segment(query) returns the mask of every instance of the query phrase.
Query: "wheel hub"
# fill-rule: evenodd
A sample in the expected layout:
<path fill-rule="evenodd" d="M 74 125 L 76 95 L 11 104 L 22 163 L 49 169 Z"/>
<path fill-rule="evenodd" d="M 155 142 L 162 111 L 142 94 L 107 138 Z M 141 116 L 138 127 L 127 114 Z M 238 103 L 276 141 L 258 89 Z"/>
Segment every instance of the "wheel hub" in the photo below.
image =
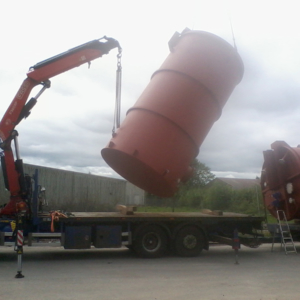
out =
<path fill-rule="evenodd" d="M 147 248 L 147 251 L 156 251 L 160 246 L 160 242 L 161 244 L 159 237 L 154 233 L 148 233 L 148 234 L 144 236 L 143 241 L 143 245 L 146 250 Z"/>
<path fill-rule="evenodd" d="M 193 235 L 186 235 L 183 240 L 183 244 L 185 248 L 190 249 L 194 249 L 196 247 L 197 243 L 197 238 Z"/>

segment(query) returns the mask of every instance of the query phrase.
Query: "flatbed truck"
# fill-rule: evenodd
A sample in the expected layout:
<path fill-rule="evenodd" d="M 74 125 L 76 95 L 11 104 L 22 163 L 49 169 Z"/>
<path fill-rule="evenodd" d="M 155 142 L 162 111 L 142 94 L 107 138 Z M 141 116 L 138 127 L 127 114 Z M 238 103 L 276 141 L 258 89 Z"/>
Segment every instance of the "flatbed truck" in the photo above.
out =
<path fill-rule="evenodd" d="M 259 245 L 257 231 L 261 230 L 262 218 L 233 213 L 219 212 L 215 213 L 187 212 L 167 212 L 157 213 L 133 211 L 131 207 L 127 207 L 125 212 L 77 212 L 67 213 L 55 212 L 39 214 L 35 225 L 23 223 L 24 241 L 23 245 L 32 246 L 54 245 L 61 246 L 67 249 L 112 248 L 118 248 L 125 246 L 131 249 L 139 256 L 145 258 L 157 258 L 171 252 L 183 257 L 198 256 L 203 249 L 209 250 L 209 242 L 218 242 L 225 244 L 233 245 L 234 234 L 236 230 L 242 235 L 252 236 L 248 238 L 238 237 L 241 243 L 248 246 Z M 16 237 L 13 233 L 11 221 L 2 219 L 2 225 L 6 223 L 5 231 L 0 229 L 0 246 L 15 245 Z"/>
<path fill-rule="evenodd" d="M 19 150 L 18 133 L 15 128 L 21 121 L 29 116 L 38 99 L 44 91 L 50 87 L 50 78 L 86 63 L 90 65 L 91 61 L 107 53 L 114 48 L 118 48 L 115 125 L 119 128 L 121 73 L 121 56 L 122 50 L 119 43 L 115 39 L 104 37 L 79 46 L 36 64 L 30 68 L 15 97 L 0 122 L 0 152 L 3 175 L 6 189 L 10 192 L 10 199 L 0 210 L 0 246 L 7 246 L 14 245 L 18 259 L 18 270 L 16 278 L 22 278 L 22 262 L 23 246 L 46 245 L 53 241 L 58 241 L 57 245 L 62 246 L 66 249 L 115 248 L 126 246 L 136 252 L 139 256 L 147 258 L 154 258 L 163 256 L 169 250 L 181 256 L 196 256 L 204 249 L 209 249 L 209 242 L 216 242 L 227 243 L 237 249 L 239 242 L 252 246 L 256 246 L 256 231 L 261 229 L 262 218 L 238 214 L 220 212 L 192 213 L 149 213 L 137 212 L 132 208 L 123 206 L 119 212 L 69 212 L 53 211 L 45 213 L 43 209 L 43 191 L 38 181 L 38 174 L 25 174 Z M 224 65 L 221 70 L 215 69 L 215 59 L 212 55 L 210 66 L 199 67 L 204 73 L 212 68 L 215 75 L 219 74 L 219 80 L 216 88 L 214 79 L 208 83 L 208 87 L 204 88 L 200 80 L 191 79 L 192 87 L 197 82 L 197 91 L 201 87 L 202 94 L 198 96 L 210 101 L 200 110 L 213 112 L 209 124 L 202 124 L 206 132 L 211 125 L 211 121 L 218 118 L 221 108 L 225 103 L 235 85 L 240 81 L 243 68 L 235 50 L 222 42 L 222 49 L 237 61 L 235 66 L 238 74 L 233 74 L 232 82 L 223 82 L 226 77 L 221 74 L 230 69 L 227 64 L 228 60 L 223 59 Z M 192 169 L 184 167 L 185 171 L 177 178 L 173 179 L 175 173 L 169 168 L 160 170 L 155 176 L 162 178 L 170 178 L 166 181 L 158 182 L 154 180 L 152 166 L 147 166 L 146 174 L 134 175 L 135 180 L 143 175 L 143 182 L 163 189 L 168 187 L 171 181 L 171 190 L 190 176 Z M 209 44 L 213 40 L 219 45 L 220 39 L 203 32 L 200 36 L 208 37 L 208 47 L 218 48 L 215 43 Z M 139 161 L 139 156 L 143 151 L 134 150 L 129 156 L 128 162 Z M 216 100 L 213 92 L 209 92 L 211 84 L 212 91 L 223 91 L 219 105 L 215 108 Z M 43 86 L 36 96 L 28 100 L 31 90 L 38 85 Z M 188 157 L 197 155 L 195 148 L 199 141 L 188 151 Z M 250 241 L 239 237 L 239 234 L 254 236 Z M 206 63 L 206 57 L 212 52 L 204 50 L 202 60 Z M 173 52 L 178 42 L 178 36 L 169 49 Z M 156 165 L 156 161 L 162 164 L 163 158 L 158 161 L 151 158 L 150 165 Z M 122 140 L 121 144 L 126 146 L 132 143 L 128 140 Z M 177 168 L 177 162 L 181 159 L 175 159 L 172 166 Z M 120 133 L 116 132 L 113 128 L 113 137 L 118 137 Z M 178 75 L 189 78 L 181 72 L 174 72 Z M 108 147 L 114 147 L 115 142 L 110 142 Z M 153 157 L 152 152 L 148 149 L 144 150 Z M 153 136 L 152 127 L 149 135 Z M 185 114 L 184 121 L 189 119 Z M 204 74 L 204 78 L 211 77 Z M 207 134 L 202 132 L 203 138 Z M 165 197 L 169 193 L 162 193 Z M 170 140 L 164 136 L 165 141 Z M 109 153 L 115 149 L 109 149 Z M 191 37 L 188 32 L 187 38 Z M 197 116 L 196 120 L 202 119 Z"/>

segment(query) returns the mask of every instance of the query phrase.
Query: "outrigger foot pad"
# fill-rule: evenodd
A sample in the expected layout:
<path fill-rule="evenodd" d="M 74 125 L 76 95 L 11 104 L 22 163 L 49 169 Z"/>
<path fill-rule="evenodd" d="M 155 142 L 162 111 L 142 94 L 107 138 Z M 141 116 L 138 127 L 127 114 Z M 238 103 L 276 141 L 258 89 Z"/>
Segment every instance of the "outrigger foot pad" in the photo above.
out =
<path fill-rule="evenodd" d="M 15 277 L 16 278 L 20 279 L 18 278 L 24 278 L 24 275 L 22 275 L 22 272 L 18 272 Z"/>

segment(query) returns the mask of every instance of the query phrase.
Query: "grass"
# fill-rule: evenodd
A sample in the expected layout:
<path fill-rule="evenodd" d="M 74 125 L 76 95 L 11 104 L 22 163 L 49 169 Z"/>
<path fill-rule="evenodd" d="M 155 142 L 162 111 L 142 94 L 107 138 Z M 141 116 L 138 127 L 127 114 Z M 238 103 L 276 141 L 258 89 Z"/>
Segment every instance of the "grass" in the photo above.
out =
<path fill-rule="evenodd" d="M 277 223 L 277 219 L 273 216 L 268 214 L 267 216 L 267 220 L 268 222 L 266 223 L 274 224 L 272 223 Z M 287 222 L 290 224 L 294 224 L 296 222 L 293 220 Z M 285 221 L 282 221 L 282 225 L 284 222 Z"/>

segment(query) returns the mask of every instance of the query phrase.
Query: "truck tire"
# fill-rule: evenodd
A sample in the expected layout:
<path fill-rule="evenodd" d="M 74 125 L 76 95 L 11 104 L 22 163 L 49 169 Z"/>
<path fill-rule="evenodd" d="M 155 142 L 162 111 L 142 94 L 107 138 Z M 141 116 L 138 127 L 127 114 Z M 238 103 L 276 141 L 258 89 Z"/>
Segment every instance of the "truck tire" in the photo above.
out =
<path fill-rule="evenodd" d="M 205 238 L 201 230 L 196 227 L 192 226 L 188 226 L 183 228 L 177 233 L 177 234 L 175 238 L 175 249 L 176 253 L 180 256 L 187 257 L 191 257 L 198 256 L 201 252 L 202 251 L 205 244 Z"/>
<path fill-rule="evenodd" d="M 159 227 L 154 225 L 150 225 L 140 229 L 137 233 L 137 235 L 133 243 L 133 248 L 137 255 L 144 258 L 156 258 L 160 257 L 164 255 L 167 249 L 167 236 L 165 232 Z"/>

